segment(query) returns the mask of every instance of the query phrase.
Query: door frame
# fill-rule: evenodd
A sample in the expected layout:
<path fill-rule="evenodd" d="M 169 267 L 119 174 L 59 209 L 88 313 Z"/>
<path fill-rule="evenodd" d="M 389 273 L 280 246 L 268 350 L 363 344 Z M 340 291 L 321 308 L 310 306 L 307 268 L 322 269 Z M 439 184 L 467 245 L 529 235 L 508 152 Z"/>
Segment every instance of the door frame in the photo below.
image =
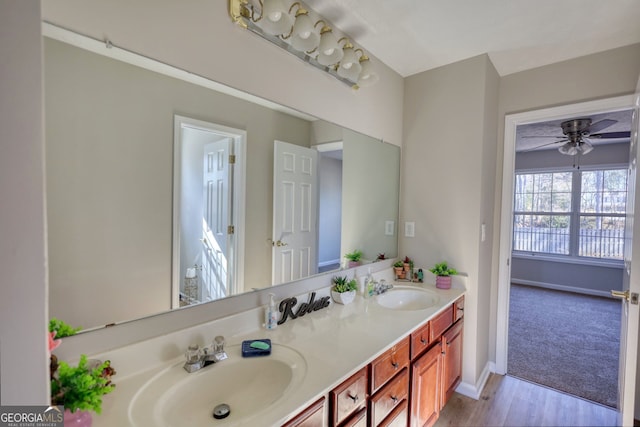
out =
<path fill-rule="evenodd" d="M 577 115 L 586 115 L 600 113 L 607 111 L 630 109 L 634 107 L 634 95 L 616 97 L 578 103 L 512 114 L 506 114 L 505 119 L 502 193 L 498 267 L 498 284 L 496 330 L 496 352 L 495 373 L 502 375 L 507 374 L 508 340 L 508 320 L 510 291 L 513 213 L 513 194 L 515 170 L 515 139 L 517 126 L 536 122 L 575 117 Z"/>
<path fill-rule="evenodd" d="M 181 279 L 180 274 L 180 200 L 181 196 L 180 189 L 181 177 L 182 129 L 186 127 L 198 130 L 215 133 L 232 139 L 236 161 L 234 165 L 232 214 L 231 216 L 234 227 L 234 244 L 235 260 L 233 267 L 232 275 L 235 279 L 232 289 L 232 293 L 237 291 L 239 286 L 244 287 L 245 216 L 246 172 L 245 164 L 247 131 L 175 114 L 174 119 L 173 179 L 173 209 L 172 232 L 172 254 L 171 309 L 179 308 L 179 296 Z"/>

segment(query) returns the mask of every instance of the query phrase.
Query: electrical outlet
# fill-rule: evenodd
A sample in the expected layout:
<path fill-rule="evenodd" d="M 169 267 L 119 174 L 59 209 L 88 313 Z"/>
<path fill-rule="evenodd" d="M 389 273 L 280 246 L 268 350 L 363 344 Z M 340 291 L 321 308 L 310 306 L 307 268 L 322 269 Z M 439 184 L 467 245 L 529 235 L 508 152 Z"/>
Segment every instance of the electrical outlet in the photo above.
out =
<path fill-rule="evenodd" d="M 391 220 L 387 220 L 386 222 L 385 220 L 385 235 L 389 236 L 393 236 L 394 234 L 395 222 Z"/>
<path fill-rule="evenodd" d="M 415 237 L 415 222 L 405 222 L 405 237 Z"/>

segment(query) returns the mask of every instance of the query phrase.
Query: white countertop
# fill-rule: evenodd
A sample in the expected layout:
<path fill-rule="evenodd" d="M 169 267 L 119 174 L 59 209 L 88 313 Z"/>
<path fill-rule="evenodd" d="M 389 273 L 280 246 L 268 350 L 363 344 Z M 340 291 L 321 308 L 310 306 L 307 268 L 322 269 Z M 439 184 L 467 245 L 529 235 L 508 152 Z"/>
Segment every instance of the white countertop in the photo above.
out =
<path fill-rule="evenodd" d="M 465 290 L 459 287 L 446 290 L 436 289 L 433 284 L 412 284 L 400 281 L 397 285 L 421 286 L 437 293 L 440 297 L 439 303 L 427 309 L 410 311 L 390 310 L 377 305 L 374 297 L 367 299 L 358 296 L 353 303 L 345 306 L 332 302 L 329 307 L 286 322 L 273 331 L 258 328 L 259 323 L 254 321 L 260 317 L 260 309 L 250 316 L 254 328 L 246 326 L 233 336 L 225 335 L 227 346 L 238 344 L 247 339 L 270 338 L 274 349 L 281 344 L 301 353 L 306 363 L 306 374 L 302 383 L 294 392 L 259 414 L 259 419 L 243 424 L 255 426 L 278 426 L 294 416 L 402 339 L 464 294 Z M 152 343 L 143 343 L 103 355 L 111 359 L 114 367 L 123 366 L 125 372 L 112 378 L 117 386 L 114 392 L 103 397 L 103 410 L 101 415 L 94 415 L 93 427 L 134 425 L 142 427 L 142 424 L 134 424 L 129 416 L 129 406 L 138 391 L 152 378 L 168 366 L 184 361 L 184 340 L 203 335 L 201 331 L 186 338 L 178 332 L 161 338 L 162 347 L 158 347 L 158 338 Z M 224 369 L 224 361 L 204 369 Z M 216 327 L 224 329 L 224 325 L 211 325 L 209 329 Z M 328 295 L 328 287 L 326 293 L 318 291 L 318 296 Z M 298 298 L 299 304 L 307 298 Z M 150 417 L 149 425 L 154 427 Z M 215 387 L 225 387 L 217 383 Z"/>

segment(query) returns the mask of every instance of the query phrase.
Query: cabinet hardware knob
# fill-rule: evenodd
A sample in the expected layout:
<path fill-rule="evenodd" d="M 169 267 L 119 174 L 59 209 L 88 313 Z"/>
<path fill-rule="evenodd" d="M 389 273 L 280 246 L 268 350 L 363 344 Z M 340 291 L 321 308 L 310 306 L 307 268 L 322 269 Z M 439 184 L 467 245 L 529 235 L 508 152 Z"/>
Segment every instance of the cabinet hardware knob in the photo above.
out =
<path fill-rule="evenodd" d="M 422 345 L 426 345 L 427 343 L 427 341 L 423 338 L 421 336 L 420 341 Z"/>
<path fill-rule="evenodd" d="M 398 398 L 395 396 L 390 396 L 391 400 L 395 403 L 399 402 L 398 401 Z"/>
<path fill-rule="evenodd" d="M 358 395 L 353 396 L 350 394 L 348 394 L 348 397 L 352 399 L 354 402 L 354 403 L 358 401 L 359 399 Z"/>
<path fill-rule="evenodd" d="M 451 346 L 449 345 L 452 343 L 448 342 L 446 344 L 447 346 Z"/>
<path fill-rule="evenodd" d="M 394 368 L 395 369 L 397 370 L 399 366 L 400 365 L 396 362 L 393 362 L 391 363 Z"/>
<path fill-rule="evenodd" d="M 447 353 L 444 351 L 442 351 L 441 354 L 444 355 Z"/>

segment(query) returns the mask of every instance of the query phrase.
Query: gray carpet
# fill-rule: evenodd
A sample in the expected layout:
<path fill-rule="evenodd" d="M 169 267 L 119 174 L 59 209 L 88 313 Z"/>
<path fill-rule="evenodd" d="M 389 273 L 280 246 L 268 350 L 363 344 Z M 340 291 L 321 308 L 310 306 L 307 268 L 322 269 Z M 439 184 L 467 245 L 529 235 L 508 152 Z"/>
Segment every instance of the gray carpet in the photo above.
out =
<path fill-rule="evenodd" d="M 617 300 L 512 284 L 511 289 L 509 323 L 508 374 L 526 380 L 612 407 L 616 407 L 621 305 Z"/>

